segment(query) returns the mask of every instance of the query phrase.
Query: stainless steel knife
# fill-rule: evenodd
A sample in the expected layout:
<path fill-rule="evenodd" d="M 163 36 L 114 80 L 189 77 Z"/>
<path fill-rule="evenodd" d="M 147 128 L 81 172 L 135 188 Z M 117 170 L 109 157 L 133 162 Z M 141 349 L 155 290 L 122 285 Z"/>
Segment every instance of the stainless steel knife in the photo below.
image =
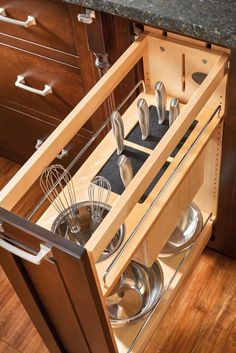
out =
<path fill-rule="evenodd" d="M 142 140 L 146 140 L 149 134 L 149 124 L 150 118 L 149 107 L 145 99 L 144 98 L 140 98 L 137 103 L 138 112 L 138 116 L 139 124 L 142 136 Z"/>
<path fill-rule="evenodd" d="M 177 98 L 172 98 L 170 103 L 169 116 L 169 127 L 171 126 L 176 119 L 180 112 L 180 108 L 179 101 Z"/>
<path fill-rule="evenodd" d="M 117 149 L 117 155 L 119 155 L 123 152 L 124 146 L 124 128 L 123 121 L 121 117 L 121 114 L 117 111 L 113 111 L 113 112 L 111 115 L 111 121 L 113 133 Z"/>
<path fill-rule="evenodd" d="M 157 109 L 158 121 L 159 124 L 163 124 L 164 120 L 165 120 L 166 104 L 167 99 L 165 87 L 162 81 L 158 81 L 155 85 L 155 92 Z"/>
<path fill-rule="evenodd" d="M 127 156 L 123 155 L 121 155 L 118 160 L 118 165 L 120 173 L 120 176 L 124 186 L 126 188 L 130 182 L 133 178 L 133 170 L 132 165 L 130 160 Z"/>

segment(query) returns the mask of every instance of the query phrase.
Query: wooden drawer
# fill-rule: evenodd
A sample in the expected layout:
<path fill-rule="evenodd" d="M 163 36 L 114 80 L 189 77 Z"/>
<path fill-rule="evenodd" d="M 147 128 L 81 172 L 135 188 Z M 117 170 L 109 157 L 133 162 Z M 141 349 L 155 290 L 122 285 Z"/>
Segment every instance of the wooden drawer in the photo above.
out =
<path fill-rule="evenodd" d="M 55 130 L 56 126 L 45 122 L 41 120 L 5 106 L 0 106 L 0 125 L 1 129 L 0 144 L 0 154 L 5 157 L 15 161 L 18 163 L 24 163 L 31 157 L 39 146 L 44 142 L 51 133 Z M 72 161 L 87 141 L 84 137 L 77 135 L 72 140 L 63 150 L 62 154 L 58 153 L 60 158 L 56 158 L 56 162 L 64 164 L 66 166 Z"/>
<path fill-rule="evenodd" d="M 73 248 L 74 244 L 61 238 L 58 248 L 58 236 L 48 232 L 57 214 L 51 205 L 37 222 L 38 228 L 30 227 L 34 232 L 36 245 L 30 238 L 25 223 L 16 217 L 11 221 L 11 214 L 0 210 L 3 229 L 8 227 L 7 236 L 20 241 L 20 235 L 15 233 L 19 225 L 24 223 L 22 241 L 27 240 L 27 246 L 32 247 L 38 254 L 39 244 L 48 244 L 49 257 L 54 258 L 61 271 L 70 298 L 75 307 L 75 312 L 79 315 L 84 308 L 77 280 L 81 274 L 86 273 L 87 282 L 96 294 L 90 295 L 92 309 L 95 305 L 102 318 L 98 321 L 95 313 L 91 313 L 89 326 L 86 320 L 88 316 L 84 313 L 85 322 L 79 317 L 78 321 L 83 328 L 83 332 L 91 334 L 91 322 L 102 325 L 105 345 L 102 351 L 111 353 L 141 353 L 170 304 L 171 300 L 190 271 L 192 266 L 208 241 L 217 212 L 217 202 L 225 90 L 228 65 L 228 56 L 224 53 L 180 42 L 152 33 L 143 33 L 67 117 L 47 140 L 40 150 L 36 152 L 0 194 L 1 206 L 11 210 L 45 168 L 113 91 L 121 81 L 139 61 L 143 60 L 145 88 L 138 98 L 145 98 L 150 106 L 155 102 L 154 87 L 155 81 L 162 80 L 166 86 L 168 98 L 167 107 L 172 97 L 178 97 L 181 102 L 181 113 L 153 150 L 129 141 L 128 136 L 137 123 L 136 99 L 122 116 L 124 123 L 125 143 L 139 151 L 144 151 L 149 155 L 125 190 L 119 195 L 113 192 L 109 201 L 112 207 L 105 220 L 100 224 L 84 247 L 89 265 L 80 254 L 82 247 Z M 164 273 L 164 289 L 158 304 L 147 318 L 133 325 L 129 325 L 123 329 L 112 328 L 107 317 L 106 300 L 132 258 L 151 267 L 181 217 L 182 213 L 192 200 L 200 207 L 204 221 L 203 229 L 191 249 L 168 260 L 161 260 Z M 110 159 L 116 149 L 112 133 L 109 132 L 73 177 L 75 188 L 80 201 L 88 200 L 87 192 L 90 181 Z M 104 261 L 97 261 L 122 224 L 125 224 L 125 234 L 122 246 L 114 254 Z M 167 161 L 170 165 L 156 182 L 143 204 L 138 203 L 141 197 Z M 173 152 L 195 120 L 197 124 L 174 156 Z M 87 336 L 88 347 L 87 352 L 96 353 L 98 338 L 90 340 Z M 193 78 L 197 73 L 206 78 L 200 84 L 196 83 Z M 28 272 L 36 288 L 38 282 L 30 268 Z M 41 262 L 48 267 L 50 260 Z M 64 255 L 60 254 L 63 241 Z"/>
<path fill-rule="evenodd" d="M 28 107 L 36 111 L 44 113 L 60 119 L 64 118 L 82 98 L 85 94 L 81 73 L 79 68 L 77 68 L 19 50 L 2 45 L 0 46 L 1 56 L 1 62 L 0 73 L 1 77 L 0 88 L 0 97 L 5 100 L 14 101 L 20 105 Z M 25 83 L 21 88 L 15 85 L 19 75 L 24 77 Z M 51 87 L 51 93 L 41 96 L 42 92 L 45 88 L 45 84 Z M 35 92 L 29 91 L 33 89 L 40 90 Z M 23 89 L 25 86 L 28 90 Z M 90 128 L 89 123 L 87 128 Z"/>
<path fill-rule="evenodd" d="M 24 0 L 20 1 L 8 0 L 3 0 L 0 4 L 1 9 L 4 9 L 6 13 L 4 16 L 0 13 L 0 31 L 7 34 L 40 44 L 41 45 L 56 49 L 65 52 L 77 55 L 69 8 L 68 5 L 64 4 L 60 1 L 45 0 L 41 1 L 35 0 Z M 26 28 L 23 26 L 29 15 L 35 19 L 35 25 L 30 25 Z M 5 19 L 9 19 L 11 23 L 4 22 Z M 16 22 L 14 24 L 13 20 L 22 21 L 22 23 Z"/>

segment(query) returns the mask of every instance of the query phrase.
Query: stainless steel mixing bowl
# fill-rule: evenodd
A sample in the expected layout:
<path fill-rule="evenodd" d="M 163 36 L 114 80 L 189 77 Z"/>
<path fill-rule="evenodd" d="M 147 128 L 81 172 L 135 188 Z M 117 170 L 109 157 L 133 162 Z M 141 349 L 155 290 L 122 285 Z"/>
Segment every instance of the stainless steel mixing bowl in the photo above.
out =
<path fill-rule="evenodd" d="M 114 327 L 127 325 L 139 321 L 149 314 L 157 303 L 162 292 L 164 279 L 162 269 L 158 261 L 150 268 L 133 261 L 132 261 L 121 277 L 119 283 L 108 298 L 106 303 L 112 326 Z"/>
<path fill-rule="evenodd" d="M 92 221 L 91 214 L 90 201 L 84 201 L 86 202 L 81 202 L 74 205 L 70 208 L 76 215 L 78 217 L 80 228 L 80 232 L 75 234 L 71 233 L 65 219 L 65 214 L 69 212 L 66 210 L 55 219 L 52 225 L 51 230 L 55 233 L 68 239 L 82 246 L 84 246 L 90 238 L 94 230 L 94 222 Z M 121 225 L 118 231 L 115 235 L 112 240 L 102 254 L 99 260 L 100 261 L 104 260 L 111 255 L 118 249 L 122 242 L 124 237 L 124 225 Z M 104 205 L 105 210 L 103 214 L 103 220 L 111 208 L 109 205 Z"/>
<path fill-rule="evenodd" d="M 203 220 L 201 212 L 197 206 L 192 202 L 188 207 L 188 208 L 180 222 L 178 226 L 177 226 L 166 244 L 159 255 L 159 257 L 170 256 L 174 255 L 177 253 L 187 250 L 193 243 L 201 232 L 203 224 Z"/>

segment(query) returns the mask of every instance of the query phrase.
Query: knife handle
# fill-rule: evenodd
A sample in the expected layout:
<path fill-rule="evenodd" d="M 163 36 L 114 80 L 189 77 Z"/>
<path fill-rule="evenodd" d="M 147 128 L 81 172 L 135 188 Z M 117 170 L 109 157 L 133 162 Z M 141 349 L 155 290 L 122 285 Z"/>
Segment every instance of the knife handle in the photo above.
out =
<path fill-rule="evenodd" d="M 171 126 L 178 116 L 180 112 L 180 108 L 179 101 L 177 98 L 172 98 L 170 103 L 169 116 L 169 127 Z"/>
<path fill-rule="evenodd" d="M 138 115 L 139 124 L 142 136 L 142 140 L 146 140 L 149 134 L 149 124 L 150 118 L 149 107 L 145 99 L 141 98 L 140 98 L 137 103 Z"/>
<path fill-rule="evenodd" d="M 130 182 L 133 178 L 133 170 L 132 165 L 130 160 L 127 156 L 123 155 L 121 155 L 118 160 L 118 165 L 121 179 L 125 188 L 127 187 Z"/>
<path fill-rule="evenodd" d="M 167 99 L 165 87 L 163 82 L 162 81 L 158 81 L 155 85 L 155 93 L 157 109 L 158 121 L 159 124 L 163 124 L 164 120 L 165 120 L 166 104 Z"/>
<path fill-rule="evenodd" d="M 123 152 L 124 146 L 124 128 L 123 121 L 121 117 L 121 114 L 117 111 L 113 111 L 113 112 L 111 115 L 111 121 L 113 133 L 117 149 L 117 155 L 119 155 Z"/>

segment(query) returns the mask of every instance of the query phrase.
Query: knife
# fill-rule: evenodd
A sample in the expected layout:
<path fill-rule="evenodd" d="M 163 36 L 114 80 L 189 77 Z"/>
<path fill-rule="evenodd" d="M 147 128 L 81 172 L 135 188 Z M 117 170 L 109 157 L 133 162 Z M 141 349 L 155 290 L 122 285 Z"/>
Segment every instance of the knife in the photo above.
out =
<path fill-rule="evenodd" d="M 141 98 L 137 101 L 138 115 L 139 124 L 142 136 L 142 140 L 146 140 L 149 134 L 149 124 L 150 118 L 149 107 L 145 99 Z"/>
<path fill-rule="evenodd" d="M 170 103 L 169 116 L 169 127 L 171 126 L 178 116 L 180 112 L 180 108 L 179 101 L 177 98 L 172 98 Z"/>
<path fill-rule="evenodd" d="M 127 156 L 123 155 L 121 155 L 118 160 L 118 165 L 120 173 L 120 176 L 124 186 L 126 188 L 130 182 L 133 178 L 133 170 L 132 165 L 130 160 Z"/>
<path fill-rule="evenodd" d="M 117 155 L 120 155 L 122 152 L 124 148 L 124 126 L 123 121 L 121 117 L 121 114 L 117 111 L 113 111 L 113 112 L 111 115 L 111 121 L 113 133 L 117 149 Z"/>
<path fill-rule="evenodd" d="M 157 109 L 158 121 L 159 124 L 163 124 L 163 123 L 165 119 L 166 106 L 166 102 L 167 100 L 165 87 L 162 81 L 158 81 L 155 85 L 155 93 Z"/>

